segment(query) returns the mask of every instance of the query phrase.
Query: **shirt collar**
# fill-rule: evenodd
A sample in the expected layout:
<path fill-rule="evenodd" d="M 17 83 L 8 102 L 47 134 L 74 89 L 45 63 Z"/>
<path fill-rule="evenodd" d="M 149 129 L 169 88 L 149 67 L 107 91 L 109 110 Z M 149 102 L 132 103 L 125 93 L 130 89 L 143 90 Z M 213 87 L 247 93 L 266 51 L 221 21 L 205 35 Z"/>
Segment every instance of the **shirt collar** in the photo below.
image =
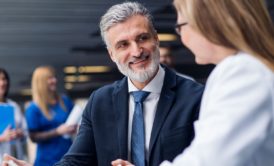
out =
<path fill-rule="evenodd" d="M 163 85 L 165 73 L 165 71 L 159 64 L 159 69 L 157 73 L 153 79 L 141 90 L 153 93 L 157 93 L 160 94 L 161 92 L 161 90 Z M 129 78 L 128 76 L 127 80 L 128 78 L 128 92 L 136 91 L 140 90 L 139 89 L 135 87 Z"/>

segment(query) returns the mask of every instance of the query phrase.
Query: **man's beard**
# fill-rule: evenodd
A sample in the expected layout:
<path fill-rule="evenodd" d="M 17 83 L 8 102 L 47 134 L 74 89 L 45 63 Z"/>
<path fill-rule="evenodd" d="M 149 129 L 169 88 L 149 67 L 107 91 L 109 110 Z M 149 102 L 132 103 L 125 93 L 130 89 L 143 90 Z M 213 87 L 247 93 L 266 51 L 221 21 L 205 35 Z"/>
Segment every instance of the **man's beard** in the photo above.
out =
<path fill-rule="evenodd" d="M 151 59 L 152 57 L 151 62 L 147 68 L 143 67 L 142 70 L 137 72 L 137 71 L 132 70 L 129 66 L 130 62 L 134 62 L 139 60 L 143 60 L 147 58 L 149 55 L 142 53 L 139 58 L 134 57 L 130 59 L 124 64 L 122 64 L 117 60 L 114 62 L 116 63 L 119 70 L 122 74 L 128 77 L 132 80 L 140 82 L 142 82 L 142 83 L 150 79 L 156 74 L 159 64 L 159 51 L 160 50 L 156 49 L 155 50 L 152 54 Z"/>

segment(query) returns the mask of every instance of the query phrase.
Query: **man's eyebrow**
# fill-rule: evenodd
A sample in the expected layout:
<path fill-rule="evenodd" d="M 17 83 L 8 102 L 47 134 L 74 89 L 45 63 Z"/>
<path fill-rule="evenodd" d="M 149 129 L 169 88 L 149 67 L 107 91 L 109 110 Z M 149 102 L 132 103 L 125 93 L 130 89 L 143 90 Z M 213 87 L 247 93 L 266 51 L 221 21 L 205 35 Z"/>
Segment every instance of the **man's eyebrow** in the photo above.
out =
<path fill-rule="evenodd" d="M 114 43 L 116 44 L 114 45 L 115 47 L 120 44 L 125 43 L 128 41 L 126 40 L 120 40 Z"/>
<path fill-rule="evenodd" d="M 148 32 L 142 32 L 144 33 L 140 33 L 140 34 L 136 36 L 137 38 L 142 36 L 145 35 L 150 36 L 150 33 Z"/>

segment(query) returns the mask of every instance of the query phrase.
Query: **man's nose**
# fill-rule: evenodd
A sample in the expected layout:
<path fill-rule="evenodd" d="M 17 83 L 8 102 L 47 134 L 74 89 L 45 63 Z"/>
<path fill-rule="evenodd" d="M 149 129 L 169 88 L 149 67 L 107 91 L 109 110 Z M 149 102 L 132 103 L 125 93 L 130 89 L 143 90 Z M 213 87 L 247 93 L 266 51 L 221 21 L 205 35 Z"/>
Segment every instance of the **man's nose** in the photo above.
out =
<path fill-rule="evenodd" d="M 141 55 L 141 54 L 143 50 L 143 49 L 139 44 L 134 42 L 132 45 L 131 52 L 132 55 L 136 57 L 142 56 Z"/>

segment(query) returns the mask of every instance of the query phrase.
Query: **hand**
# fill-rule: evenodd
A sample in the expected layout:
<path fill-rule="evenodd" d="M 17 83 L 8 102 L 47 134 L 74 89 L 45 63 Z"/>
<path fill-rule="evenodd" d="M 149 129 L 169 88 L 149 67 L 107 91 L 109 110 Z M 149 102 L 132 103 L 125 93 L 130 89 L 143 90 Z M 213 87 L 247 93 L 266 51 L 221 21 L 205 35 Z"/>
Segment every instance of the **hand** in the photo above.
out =
<path fill-rule="evenodd" d="M 59 126 L 56 130 L 57 134 L 60 135 L 68 134 L 71 135 L 75 133 L 76 133 L 77 129 L 77 125 L 69 125 L 63 124 Z"/>
<path fill-rule="evenodd" d="M 7 126 L 3 133 L 0 137 L 0 142 L 8 142 L 17 138 L 17 134 L 16 130 L 11 129 L 11 127 L 9 124 L 8 128 Z"/>
<path fill-rule="evenodd" d="M 11 160 L 18 166 L 31 166 L 33 165 L 22 160 L 19 160 L 9 155 L 5 154 L 4 153 L 2 164 L 0 165 L 5 166 L 9 166 L 8 161 Z"/>
<path fill-rule="evenodd" d="M 112 166 L 134 166 L 134 165 L 127 161 L 121 159 L 117 159 L 117 160 L 111 162 Z"/>
<path fill-rule="evenodd" d="M 15 130 L 16 132 L 16 138 L 20 138 L 24 137 L 24 133 L 22 129 L 19 128 Z"/>

